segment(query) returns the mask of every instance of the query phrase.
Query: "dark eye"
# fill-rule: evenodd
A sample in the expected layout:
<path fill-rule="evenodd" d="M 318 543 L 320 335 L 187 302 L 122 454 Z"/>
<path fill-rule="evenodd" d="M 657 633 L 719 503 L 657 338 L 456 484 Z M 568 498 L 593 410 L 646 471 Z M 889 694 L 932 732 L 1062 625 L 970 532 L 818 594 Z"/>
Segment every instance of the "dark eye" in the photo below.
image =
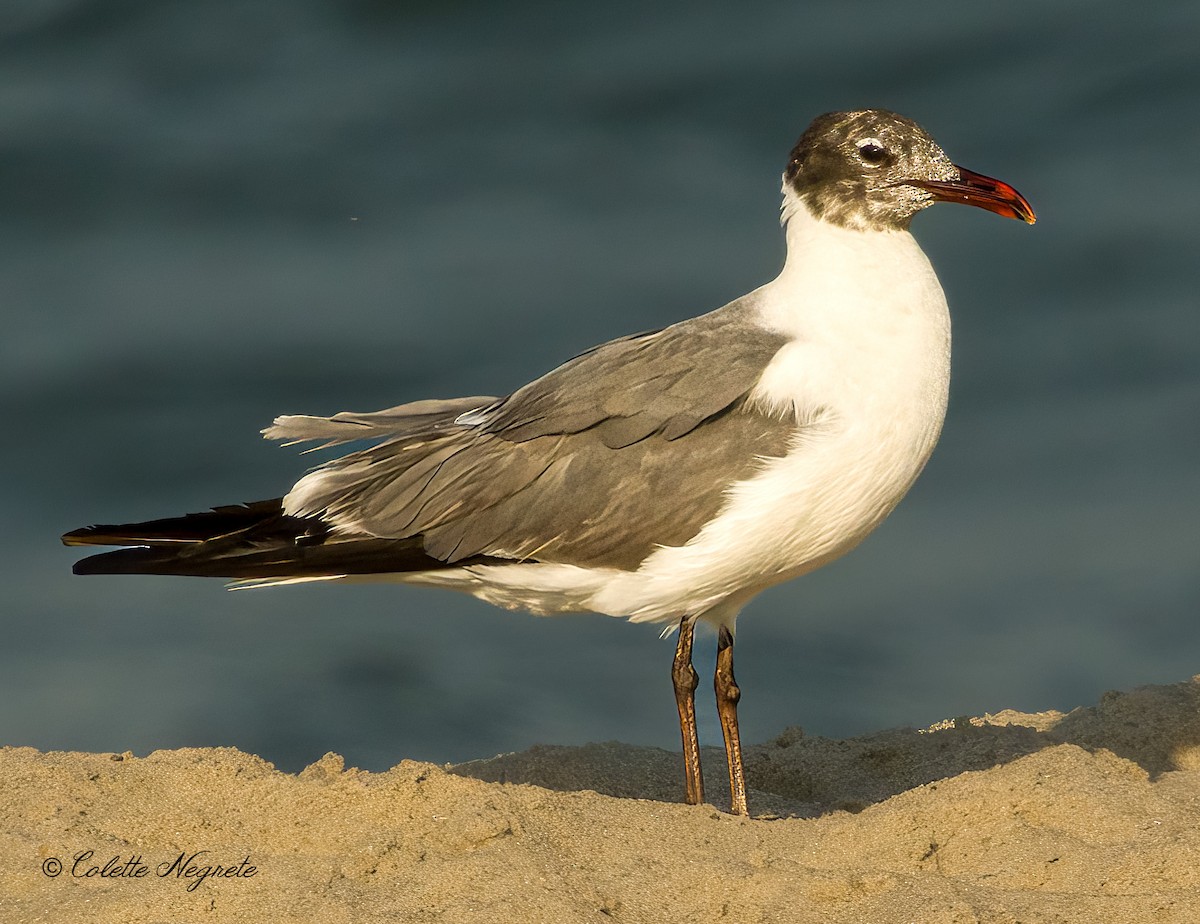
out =
<path fill-rule="evenodd" d="M 877 165 L 882 163 L 886 159 L 887 155 L 886 149 L 875 139 L 871 139 L 861 143 L 858 147 L 858 153 L 861 159 L 866 163 L 872 165 Z"/>

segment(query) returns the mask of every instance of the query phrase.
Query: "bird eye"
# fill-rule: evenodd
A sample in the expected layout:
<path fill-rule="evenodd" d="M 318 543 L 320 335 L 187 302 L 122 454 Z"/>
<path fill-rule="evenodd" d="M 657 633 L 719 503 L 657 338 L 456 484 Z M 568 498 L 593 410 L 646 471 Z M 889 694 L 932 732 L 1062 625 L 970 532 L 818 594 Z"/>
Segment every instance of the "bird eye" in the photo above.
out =
<path fill-rule="evenodd" d="M 860 142 L 858 146 L 858 153 L 861 160 L 870 165 L 878 165 L 882 163 L 887 156 L 886 150 L 878 139 L 871 138 Z"/>

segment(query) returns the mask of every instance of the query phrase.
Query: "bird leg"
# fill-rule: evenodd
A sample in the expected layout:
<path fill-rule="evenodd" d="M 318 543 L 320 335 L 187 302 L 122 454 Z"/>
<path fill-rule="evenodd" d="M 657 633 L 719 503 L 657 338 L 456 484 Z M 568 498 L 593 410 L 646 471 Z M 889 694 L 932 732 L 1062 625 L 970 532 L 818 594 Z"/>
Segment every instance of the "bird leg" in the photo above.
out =
<path fill-rule="evenodd" d="M 748 811 L 743 761 L 737 718 L 737 704 L 740 698 L 740 691 L 735 679 L 733 669 L 733 638 L 728 628 L 721 625 L 718 639 L 717 660 L 714 682 L 718 712 L 724 738 L 728 765 L 731 799 L 731 813 L 735 815 L 749 815 Z"/>
<path fill-rule="evenodd" d="M 692 664 L 692 647 L 694 627 L 686 615 L 679 624 L 679 637 L 673 662 L 672 675 L 680 721 L 685 772 L 685 803 L 690 804 L 703 804 L 704 797 L 695 709 L 694 694 L 698 684 L 698 676 Z"/>

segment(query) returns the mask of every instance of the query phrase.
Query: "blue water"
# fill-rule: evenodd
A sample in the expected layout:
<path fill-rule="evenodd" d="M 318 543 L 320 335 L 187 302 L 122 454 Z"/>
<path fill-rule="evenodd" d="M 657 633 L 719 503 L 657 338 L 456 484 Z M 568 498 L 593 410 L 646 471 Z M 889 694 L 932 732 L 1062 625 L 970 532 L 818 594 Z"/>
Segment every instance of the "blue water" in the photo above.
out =
<path fill-rule="evenodd" d="M 398 587 L 305 587 L 229 594 L 218 581 L 142 577 L 74 579 L 59 533 L 89 523 L 141 519 L 280 494 L 311 462 L 256 435 L 277 413 L 369 410 L 423 397 L 506 392 L 593 343 L 709 310 L 769 279 L 781 264 L 777 179 L 794 138 L 819 111 L 888 106 L 920 120 L 959 163 L 1014 183 L 1040 212 L 1036 228 L 948 205 L 919 216 L 914 229 L 939 271 L 955 316 L 955 380 L 943 441 L 918 485 L 885 526 L 851 557 L 755 600 L 738 624 L 744 737 L 760 741 L 790 724 L 834 736 L 1004 707 L 1071 709 L 1110 688 L 1183 679 L 1200 667 L 1200 329 L 1199 280 L 1200 8 L 1194 3 L 831 3 L 492 4 L 22 0 L 0 13 L 0 400 L 8 437 L 0 465 L 4 515 L 0 743 L 95 751 L 234 744 L 293 770 L 334 749 L 359 766 L 382 769 L 404 757 L 454 761 L 544 743 L 613 739 L 678 747 L 668 668 L 673 647 L 651 628 L 593 615 L 540 620 L 446 593 Z M 720 740 L 705 702 L 701 736 Z"/>

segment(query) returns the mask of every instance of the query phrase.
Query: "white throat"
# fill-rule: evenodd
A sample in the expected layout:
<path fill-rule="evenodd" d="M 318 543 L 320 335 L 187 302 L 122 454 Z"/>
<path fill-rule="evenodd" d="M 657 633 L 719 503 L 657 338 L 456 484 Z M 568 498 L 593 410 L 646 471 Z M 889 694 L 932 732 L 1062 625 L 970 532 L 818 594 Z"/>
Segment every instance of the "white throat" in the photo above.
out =
<path fill-rule="evenodd" d="M 872 339 L 871 328 L 888 331 L 915 326 L 934 328 L 948 349 L 949 324 L 944 293 L 926 256 L 908 230 L 861 230 L 842 227 L 816 218 L 795 193 L 785 186 L 782 214 L 787 246 L 786 263 L 775 280 L 758 290 L 762 319 L 768 326 L 799 337 L 816 336 L 823 328 L 827 334 L 851 341 Z"/>

